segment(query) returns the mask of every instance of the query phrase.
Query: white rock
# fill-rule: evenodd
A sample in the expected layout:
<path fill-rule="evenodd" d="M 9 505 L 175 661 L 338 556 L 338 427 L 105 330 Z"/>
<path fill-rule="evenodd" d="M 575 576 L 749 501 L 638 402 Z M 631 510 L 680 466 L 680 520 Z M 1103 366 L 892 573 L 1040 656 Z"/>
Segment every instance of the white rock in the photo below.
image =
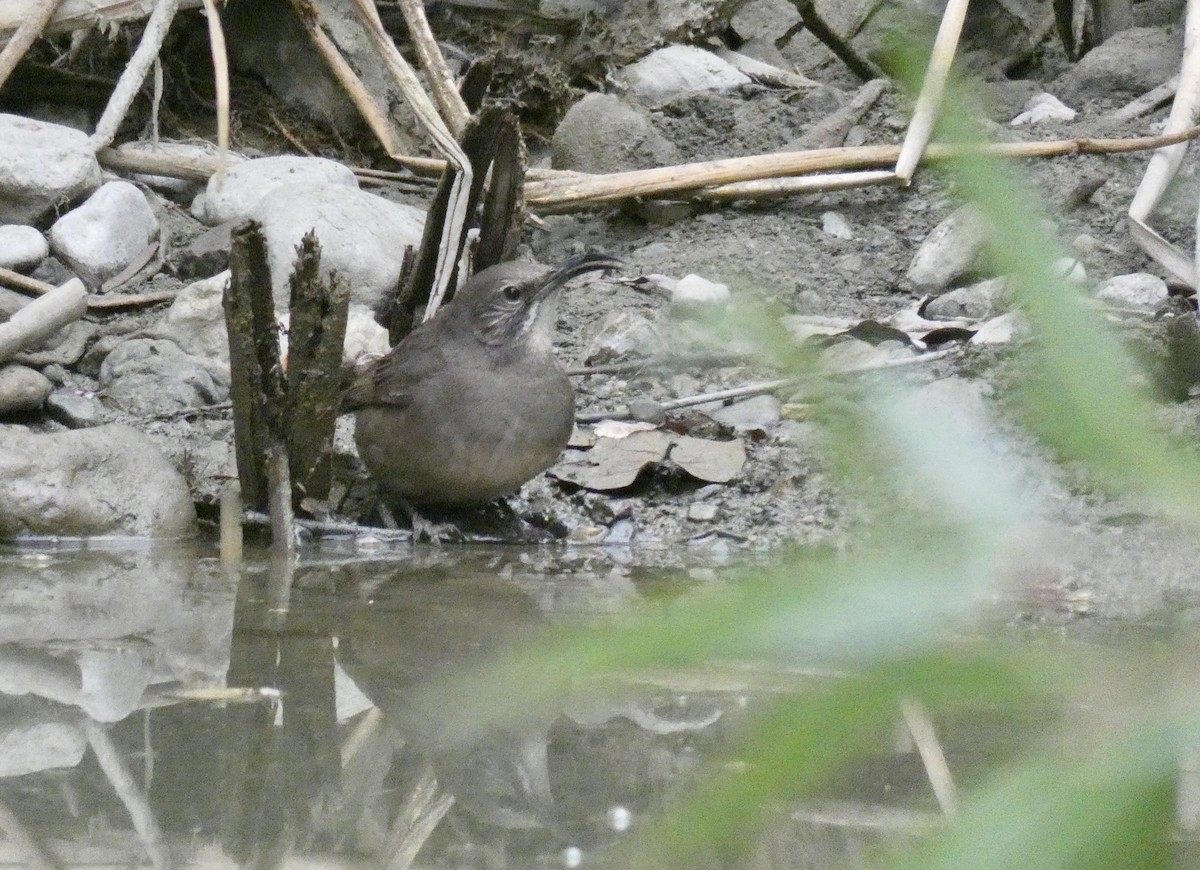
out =
<path fill-rule="evenodd" d="M 373 312 L 364 306 L 351 304 L 348 312 L 346 332 L 343 345 L 342 365 L 352 367 L 363 355 L 383 356 L 390 348 L 388 331 L 375 321 Z M 284 313 L 277 318 L 281 328 L 279 339 L 281 356 L 286 359 L 288 352 L 288 330 L 290 326 L 290 313 Z"/>
<path fill-rule="evenodd" d="M 232 274 L 227 270 L 211 277 L 192 283 L 180 291 L 154 334 L 174 340 L 186 354 L 229 363 L 228 337 L 223 306 L 223 294 Z"/>
<path fill-rule="evenodd" d="M 19 270 L 34 266 L 48 255 L 49 246 L 43 234 L 34 227 L 26 225 L 0 225 L 0 266 L 10 269 Z"/>
<path fill-rule="evenodd" d="M 1006 293 L 1008 281 L 1003 276 L 982 281 L 967 287 L 957 288 L 930 300 L 926 305 L 923 312 L 926 319 L 948 321 L 962 319 L 970 321 L 979 321 L 991 317 L 1002 303 Z"/>
<path fill-rule="evenodd" d="M 348 315 L 343 357 L 343 364 L 351 365 L 363 355 L 383 355 L 390 349 L 388 331 L 376 321 L 372 311 L 362 306 L 351 305 Z"/>
<path fill-rule="evenodd" d="M 1011 343 L 1015 337 L 1021 335 L 1026 331 L 1024 322 L 1017 312 L 1010 312 L 990 319 L 981 324 L 974 336 L 970 339 L 970 343 L 978 345 Z"/>
<path fill-rule="evenodd" d="M 1169 294 L 1165 281 L 1159 277 L 1148 273 L 1132 273 L 1112 277 L 1097 289 L 1095 294 L 1097 298 L 1117 307 L 1131 308 L 1151 311 L 1155 310 L 1167 300 Z"/>
<path fill-rule="evenodd" d="M 979 212 L 972 205 L 964 205 L 956 210 L 936 227 L 922 243 L 915 254 L 908 270 L 908 279 L 921 290 L 936 293 L 946 288 L 956 279 L 967 273 L 977 262 L 986 242 L 986 224 Z"/>
<path fill-rule="evenodd" d="M 1073 121 L 1077 113 L 1064 104 L 1053 95 L 1048 93 L 1040 93 L 1030 98 L 1025 107 L 1025 111 L 1018 115 L 1010 122 L 1012 126 L 1039 123 L 1046 120 Z"/>
<path fill-rule="evenodd" d="M 822 214 L 822 228 L 823 232 L 836 238 L 848 240 L 855 238 L 853 232 L 845 218 L 841 214 L 832 211 L 828 211 Z"/>
<path fill-rule="evenodd" d="M 158 222 L 143 193 L 134 185 L 125 181 L 112 181 L 103 185 L 82 205 L 56 221 L 50 231 L 50 243 L 55 254 L 69 265 L 92 290 L 96 289 L 107 280 L 127 268 L 134 258 L 143 253 L 159 232 Z"/>
<path fill-rule="evenodd" d="M 0 114 L 0 222 L 26 224 L 35 224 L 53 210 L 95 190 L 101 182 L 100 168 L 84 133 L 67 127 L 7 114 Z"/>
<path fill-rule="evenodd" d="M 631 97 L 645 103 L 661 103 L 690 93 L 727 90 L 749 83 L 751 79 L 726 61 L 712 53 L 694 46 L 672 45 L 657 50 L 619 72 L 616 78 L 626 86 Z"/>
<path fill-rule="evenodd" d="M 1087 274 L 1085 266 L 1078 258 L 1066 256 L 1055 259 L 1052 267 L 1054 274 L 1063 278 L 1070 284 L 1083 287 L 1087 282 Z"/>
<path fill-rule="evenodd" d="M 728 285 L 711 281 L 695 274 L 688 274 L 678 280 L 671 289 L 671 302 L 678 304 L 714 304 L 726 302 L 730 299 L 731 295 Z"/>
<path fill-rule="evenodd" d="M 228 270 L 212 277 L 195 282 L 181 290 L 159 326 L 151 331 L 153 336 L 170 339 L 189 355 L 227 364 L 229 360 L 228 338 L 222 299 L 231 274 Z M 363 354 L 385 354 L 389 349 L 388 331 L 375 321 L 374 315 L 368 308 L 352 304 L 349 310 L 343 357 L 343 364 L 351 365 Z M 286 354 L 286 331 L 280 336 L 281 354 Z M 285 330 L 290 319 L 286 313 L 278 319 Z"/>
<path fill-rule="evenodd" d="M 243 161 L 231 167 L 224 173 L 211 178 L 201 201 L 193 209 L 193 214 L 205 223 L 212 225 L 253 216 L 256 207 L 265 196 L 280 187 L 307 184 L 323 184 L 357 188 L 357 181 L 350 169 L 335 161 L 323 158 L 284 155 Z"/>
<path fill-rule="evenodd" d="M 411 206 L 394 203 L 356 188 L 334 184 L 298 184 L 278 187 L 257 203 L 248 216 L 261 223 L 267 241 L 268 255 L 277 310 L 286 310 L 290 300 L 288 280 L 295 261 L 296 249 L 305 234 L 314 229 L 321 248 L 321 272 L 327 279 L 332 271 L 349 284 L 352 303 L 374 309 L 396 286 L 399 279 L 405 247 L 420 245 L 425 213 Z"/>

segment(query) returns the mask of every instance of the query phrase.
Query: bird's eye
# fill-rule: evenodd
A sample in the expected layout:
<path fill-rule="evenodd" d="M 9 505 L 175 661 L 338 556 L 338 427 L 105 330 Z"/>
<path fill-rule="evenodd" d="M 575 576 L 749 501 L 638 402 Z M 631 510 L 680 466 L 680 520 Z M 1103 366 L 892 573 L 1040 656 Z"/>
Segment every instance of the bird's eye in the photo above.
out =
<path fill-rule="evenodd" d="M 519 286 L 515 285 L 507 285 L 502 290 L 502 294 L 505 300 L 512 302 L 520 301 L 521 297 L 521 290 Z"/>

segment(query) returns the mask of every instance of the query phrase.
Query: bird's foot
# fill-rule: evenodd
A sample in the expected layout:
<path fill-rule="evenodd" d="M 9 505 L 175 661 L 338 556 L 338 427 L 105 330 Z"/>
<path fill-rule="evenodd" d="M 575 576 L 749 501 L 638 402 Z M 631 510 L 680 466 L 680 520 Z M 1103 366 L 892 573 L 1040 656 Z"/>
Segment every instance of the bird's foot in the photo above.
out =
<path fill-rule="evenodd" d="M 404 499 L 397 499 L 400 505 L 409 516 L 414 543 L 425 542 L 435 544 L 462 541 L 464 537 L 462 530 L 452 522 L 439 522 L 431 520 L 417 511 L 411 503 Z"/>
<path fill-rule="evenodd" d="M 460 542 L 465 539 L 462 530 L 452 522 L 435 522 L 415 512 L 411 512 L 411 519 L 413 542 L 427 542 L 437 545 L 443 543 Z"/>

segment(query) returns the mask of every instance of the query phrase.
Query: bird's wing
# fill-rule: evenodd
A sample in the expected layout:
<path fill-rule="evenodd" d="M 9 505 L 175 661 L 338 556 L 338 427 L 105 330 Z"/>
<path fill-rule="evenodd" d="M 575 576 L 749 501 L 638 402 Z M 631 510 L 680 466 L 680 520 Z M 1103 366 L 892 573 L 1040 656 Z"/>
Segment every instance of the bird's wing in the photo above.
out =
<path fill-rule="evenodd" d="M 345 394 L 345 406 L 352 409 L 373 405 L 384 405 L 404 408 L 411 402 L 413 392 L 421 382 L 433 376 L 446 366 L 445 340 L 441 329 L 433 328 L 433 322 L 420 326 L 408 335 L 394 348 L 354 381 Z"/>

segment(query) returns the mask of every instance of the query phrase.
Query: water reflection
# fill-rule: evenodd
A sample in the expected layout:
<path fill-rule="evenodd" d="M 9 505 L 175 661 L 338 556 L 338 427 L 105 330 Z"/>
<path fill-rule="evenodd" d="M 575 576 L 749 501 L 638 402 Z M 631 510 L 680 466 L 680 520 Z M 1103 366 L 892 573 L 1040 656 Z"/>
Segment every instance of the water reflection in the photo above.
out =
<path fill-rule="evenodd" d="M 711 560 L 690 580 L 664 581 L 599 550 L 448 548 L 377 554 L 371 558 L 329 550 L 309 554 L 290 572 L 264 558 L 230 578 L 214 558 L 187 548 L 0 550 L 0 796 L 0 863 L 40 867 L 100 866 L 517 868 L 603 866 L 608 847 L 639 826 L 730 739 L 757 691 L 778 689 L 744 680 L 688 686 L 670 675 L 602 697 L 587 690 L 507 730 L 461 729 L 484 736 L 466 745 L 443 738 L 455 704 L 428 687 L 528 641 L 546 622 L 580 622 L 713 580 Z M 862 823 L 839 828 L 827 807 L 820 819 L 784 815 L 757 853 L 755 867 L 794 868 L 856 862 L 863 854 Z M 920 764 L 911 758 L 889 781 L 910 780 L 913 794 L 924 788 Z"/>

